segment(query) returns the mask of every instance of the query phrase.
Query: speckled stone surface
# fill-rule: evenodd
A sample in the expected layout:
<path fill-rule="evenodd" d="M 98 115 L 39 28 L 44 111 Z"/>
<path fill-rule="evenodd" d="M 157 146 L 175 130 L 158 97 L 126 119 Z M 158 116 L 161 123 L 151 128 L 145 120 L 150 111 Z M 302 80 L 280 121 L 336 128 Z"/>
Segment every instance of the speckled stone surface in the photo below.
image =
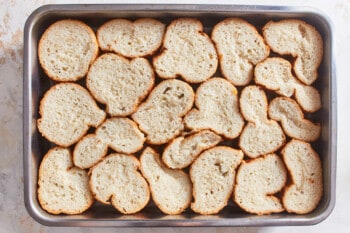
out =
<path fill-rule="evenodd" d="M 22 74 L 23 52 L 23 33 L 24 23 L 33 10 L 42 5 L 56 3 L 162 3 L 163 1 L 70 1 L 57 0 L 47 1 L 40 0 L 32 1 L 10 0 L 0 0 L 0 140 L 0 233 L 10 233 L 33 232 L 45 233 L 70 232 L 74 233 L 87 232 L 143 232 L 147 233 L 168 232 L 196 232 L 200 233 L 213 232 L 223 233 L 227 232 L 246 232 L 250 233 L 261 232 L 315 232 L 319 233 L 334 232 L 341 233 L 350 232 L 350 206 L 349 202 L 350 192 L 350 104 L 350 80 L 349 76 L 350 72 L 349 60 L 350 56 L 350 0 L 304 0 L 288 1 L 272 0 L 260 1 L 256 0 L 216 1 L 222 4 L 255 4 L 308 6 L 315 7 L 326 13 L 332 20 L 334 25 L 336 48 L 335 52 L 337 64 L 338 108 L 338 155 L 337 178 L 337 197 L 335 209 L 326 220 L 314 226 L 298 227 L 277 227 L 231 228 L 126 228 L 119 229 L 111 228 L 66 228 L 42 226 L 29 216 L 24 206 L 23 195 L 22 136 L 22 89 L 23 81 Z M 185 1 L 173 0 L 172 3 L 213 3 L 213 1 Z"/>

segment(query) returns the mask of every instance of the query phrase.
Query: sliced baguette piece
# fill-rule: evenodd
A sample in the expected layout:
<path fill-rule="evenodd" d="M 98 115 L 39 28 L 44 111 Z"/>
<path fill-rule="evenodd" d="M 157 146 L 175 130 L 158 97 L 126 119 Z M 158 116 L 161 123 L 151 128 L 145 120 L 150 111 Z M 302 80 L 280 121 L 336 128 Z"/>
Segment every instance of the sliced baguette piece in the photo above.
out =
<path fill-rule="evenodd" d="M 89 178 L 87 172 L 84 170 L 74 167 L 71 155 L 69 149 L 58 147 L 54 147 L 47 152 L 41 161 L 38 174 L 38 187 L 37 192 L 39 203 L 43 209 L 52 214 L 78 214 L 83 212 L 90 208 L 93 203 L 93 198 L 89 186 Z"/>
<path fill-rule="evenodd" d="M 194 200 L 191 204 L 191 209 L 195 212 L 201 214 L 216 214 L 226 206 L 231 196 L 233 191 L 236 169 L 242 161 L 244 155 L 241 150 L 236 150 L 226 146 L 217 146 L 204 151 L 192 164 L 190 168 L 190 178 L 193 184 L 193 194 Z"/>
<path fill-rule="evenodd" d="M 321 127 L 319 123 L 314 123 L 304 118 L 304 114 L 299 106 L 293 99 L 285 97 L 277 97 L 271 101 L 269 106 L 268 113 L 270 118 L 281 122 L 282 127 L 284 131 L 288 136 L 293 138 L 310 142 L 314 141 L 318 139 L 321 133 Z"/>
<path fill-rule="evenodd" d="M 293 139 L 282 150 L 283 159 L 290 174 L 292 183 L 285 188 L 282 198 L 283 205 L 289 213 L 306 214 L 311 212 L 316 208 L 322 197 L 323 193 L 323 187 L 322 168 L 321 161 L 317 153 L 314 151 L 309 143 Z"/>
<path fill-rule="evenodd" d="M 86 134 L 90 126 L 95 127 L 99 126 L 104 120 L 106 116 L 106 113 L 98 107 L 95 101 L 88 91 L 80 85 L 72 83 L 62 83 L 52 86 L 44 95 L 44 96 L 40 102 L 39 111 L 41 116 L 37 121 L 37 125 L 38 129 L 45 138 L 58 145 L 64 147 L 68 147 L 75 143 Z"/>
<path fill-rule="evenodd" d="M 190 165 L 198 156 L 201 152 L 214 146 L 218 144 L 222 139 L 221 137 L 209 130 L 204 130 L 192 134 L 186 137 L 182 136 L 176 138 L 167 145 L 162 155 L 162 159 L 165 164 L 170 168 L 175 169 L 181 169 L 186 167 Z"/>
<path fill-rule="evenodd" d="M 253 77 L 253 71 L 254 65 L 263 60 L 269 55 L 270 49 L 265 43 L 262 37 L 254 26 L 242 19 L 238 18 L 229 18 L 220 22 L 214 26 L 211 37 L 214 42 L 218 52 L 221 71 L 224 77 L 237 86 L 247 85 Z"/>
<path fill-rule="evenodd" d="M 287 172 L 285 167 L 281 158 L 275 154 L 268 154 L 257 158 L 246 161 L 243 161 L 238 169 L 236 176 L 236 183 L 234 187 L 233 198 L 236 203 L 244 210 L 250 213 L 261 215 L 266 214 L 277 213 L 285 211 L 279 198 L 273 195 L 281 190 L 285 185 L 287 178 Z"/>
<path fill-rule="evenodd" d="M 48 77 L 56 81 L 75 81 L 84 77 L 88 71 L 89 67 L 96 58 L 98 54 L 98 46 L 94 31 L 86 24 L 82 21 L 69 19 L 65 19 L 56 22 L 49 26 L 40 38 L 38 46 L 38 55 L 41 66 Z"/>
<path fill-rule="evenodd" d="M 147 134 L 147 143 L 152 144 L 163 144 L 168 142 L 174 138 L 182 132 L 184 128 L 183 120 L 182 118 L 192 107 L 194 99 L 194 93 L 192 87 L 188 84 L 179 80 L 173 79 L 163 81 L 154 88 L 146 101 L 141 104 L 134 114 L 132 114 L 132 118 L 139 126 L 142 131 Z"/>
<path fill-rule="evenodd" d="M 186 116 L 184 120 L 186 127 L 196 131 L 205 129 L 209 129 L 222 136 L 231 139 L 238 137 L 244 125 L 244 121 L 239 111 L 238 97 L 238 90 L 229 82 L 222 78 L 215 77 L 208 80 L 200 85 L 196 92 L 195 103 L 196 108 L 192 109 Z"/>
<path fill-rule="evenodd" d="M 136 58 L 132 60 L 129 60 L 119 55 L 108 53 L 97 58 L 97 59 L 92 65 L 87 76 L 86 83 L 87 87 L 95 98 L 100 102 L 106 105 L 106 111 L 112 116 L 126 116 L 134 112 L 143 99 L 145 98 L 153 87 L 155 78 L 153 70 L 148 60 L 141 58 Z"/>
<path fill-rule="evenodd" d="M 73 157 L 74 162 L 75 166 L 79 167 L 83 169 L 89 168 L 98 162 L 107 154 L 108 148 L 111 148 L 115 151 L 121 153 L 130 154 L 134 153 L 138 151 L 142 148 L 145 141 L 145 138 L 143 134 L 138 128 L 135 122 L 127 118 L 123 118 L 109 118 L 102 124 L 96 130 L 95 134 L 91 134 L 87 135 L 78 142 L 74 148 Z"/>
<path fill-rule="evenodd" d="M 323 54 L 323 42 L 320 33 L 311 25 L 301 20 L 293 19 L 285 19 L 277 22 L 271 21 L 266 24 L 263 28 L 263 35 L 267 43 L 274 52 L 283 55 L 289 54 L 296 58 L 293 68 L 296 75 L 299 80 L 308 85 L 310 85 L 317 79 L 318 75 L 317 70 L 322 60 Z"/>
<path fill-rule="evenodd" d="M 296 99 L 298 103 L 304 111 L 311 112 L 315 112 L 321 108 L 321 98 L 320 94 L 317 89 L 311 86 L 308 86 L 302 83 L 295 78 L 292 73 L 292 66 L 289 61 L 279 57 L 274 57 L 272 58 L 268 58 L 262 62 L 256 65 L 254 72 L 255 74 L 255 83 L 263 86 L 268 89 L 272 90 L 281 95 L 286 97 L 290 97 L 294 94 Z"/>
<path fill-rule="evenodd" d="M 259 87 L 251 84 L 243 89 L 239 100 L 242 116 L 249 122 L 244 128 L 239 138 L 239 146 L 245 153 L 245 154 L 251 158 L 255 158 L 261 155 L 271 153 L 276 151 L 284 145 L 286 139 L 282 129 L 276 121 L 268 119 L 267 116 L 268 101 L 265 92 Z"/>
<path fill-rule="evenodd" d="M 167 167 L 162 161 L 158 153 L 149 147 L 147 147 L 143 152 L 140 158 L 141 166 L 141 171 L 143 175 L 149 183 L 153 201 L 163 213 L 173 215 L 182 213 L 190 204 L 192 196 L 192 185 L 189 177 L 186 173 L 181 170 L 174 170 Z"/>
<path fill-rule="evenodd" d="M 149 18 L 140 18 L 133 22 L 129 20 L 125 19 L 113 19 L 108 21 L 98 28 L 97 32 L 97 36 L 98 42 L 100 47 L 103 51 L 114 52 L 129 58 L 141 57 L 151 55 L 161 46 L 164 34 L 165 29 L 165 25 L 161 22 L 157 20 Z"/>
<path fill-rule="evenodd" d="M 190 18 L 180 18 L 171 22 L 166 31 L 164 39 L 162 52 L 153 59 L 153 64 L 157 73 L 163 79 L 176 78 L 178 75 L 188 82 L 193 83 L 197 83 L 202 82 L 210 78 L 216 72 L 218 64 L 217 54 L 213 43 L 208 36 L 203 30 L 203 25 L 199 20 Z"/>
<path fill-rule="evenodd" d="M 132 214 L 141 211 L 148 203 L 150 199 L 150 193 L 148 185 L 146 181 L 138 170 L 141 165 L 135 156 L 115 153 L 114 153 L 107 156 L 99 163 L 91 168 L 90 183 L 91 190 L 95 198 L 99 201 L 106 204 L 111 204 L 120 212 L 124 214 Z"/>

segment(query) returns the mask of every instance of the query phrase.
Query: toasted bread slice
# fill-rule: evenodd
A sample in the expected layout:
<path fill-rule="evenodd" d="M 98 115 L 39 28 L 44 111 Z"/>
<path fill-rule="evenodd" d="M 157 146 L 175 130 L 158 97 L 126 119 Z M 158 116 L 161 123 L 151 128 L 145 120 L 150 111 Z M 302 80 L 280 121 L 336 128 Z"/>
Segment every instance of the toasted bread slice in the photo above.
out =
<path fill-rule="evenodd" d="M 266 214 L 277 213 L 285 211 L 279 198 L 273 195 L 281 190 L 285 185 L 287 178 L 287 172 L 282 160 L 280 157 L 275 154 L 268 154 L 261 157 L 246 161 L 243 161 L 238 169 L 236 177 L 236 183 L 234 189 L 234 200 L 241 208 L 250 213 L 261 215 Z"/>
<path fill-rule="evenodd" d="M 204 151 L 193 163 L 190 168 L 190 177 L 193 184 L 193 194 L 194 200 L 191 204 L 191 209 L 195 212 L 201 214 L 216 214 L 226 206 L 232 194 L 236 171 L 244 156 L 242 150 L 236 150 L 226 146 L 217 146 Z"/>
<path fill-rule="evenodd" d="M 38 129 L 45 138 L 54 143 L 60 146 L 67 147 L 75 143 L 86 134 L 90 126 L 97 127 L 102 123 L 106 116 L 105 112 L 98 107 L 95 101 L 88 91 L 78 84 L 70 83 L 61 83 L 53 86 L 46 92 L 40 103 L 39 111 L 41 116 L 37 121 L 37 125 Z"/>
<path fill-rule="evenodd" d="M 317 69 L 321 63 L 323 55 L 323 41 L 319 32 L 311 25 L 301 20 L 293 19 L 287 19 L 276 22 L 270 20 L 263 28 L 263 35 L 267 43 L 274 52 L 284 55 L 287 54 L 294 56 L 296 59 L 293 67 L 298 79 L 308 85 L 312 84 L 318 77 Z"/>
<path fill-rule="evenodd" d="M 43 209 L 52 214 L 78 214 L 83 212 L 90 208 L 93 203 L 93 198 L 89 186 L 89 178 L 87 172 L 84 170 L 74 167 L 71 154 L 68 148 L 54 147 L 47 152 L 41 162 L 38 174 L 38 189 L 37 191 L 39 203 Z"/>
<path fill-rule="evenodd" d="M 39 40 L 38 51 L 38 55 L 41 66 L 48 77 L 56 81 L 75 81 L 84 77 L 88 71 L 89 67 L 97 57 L 98 53 L 98 46 L 94 31 L 86 24 L 78 20 L 65 19 L 56 22 L 49 26 Z"/>
<path fill-rule="evenodd" d="M 209 129 L 222 136 L 231 139 L 238 137 L 243 127 L 244 123 L 243 119 L 239 111 L 238 96 L 237 98 L 238 93 L 235 87 L 228 81 L 222 78 L 212 78 L 200 85 L 196 92 L 195 104 L 197 108 L 192 109 L 186 116 L 184 120 L 186 127 L 196 131 L 205 129 Z"/>
<path fill-rule="evenodd" d="M 253 71 L 254 65 L 263 60 L 269 55 L 270 49 L 265 43 L 262 37 L 254 26 L 242 19 L 238 18 L 228 18 L 215 25 L 213 29 L 211 38 L 215 43 L 219 56 L 221 72 L 225 78 L 237 86 L 247 85 L 253 77 Z"/>
<path fill-rule="evenodd" d="M 182 117 L 191 109 L 194 99 L 194 93 L 192 87 L 188 84 L 179 80 L 174 79 L 172 80 L 166 80 L 161 82 L 154 88 L 145 102 L 141 104 L 137 110 L 132 116 L 133 120 L 138 123 L 141 130 L 147 134 L 147 142 L 151 144 L 163 144 L 168 142 L 174 138 L 182 132 L 184 128 Z"/>
<path fill-rule="evenodd" d="M 129 20 L 125 19 L 113 19 L 108 21 L 98 28 L 97 32 L 97 36 L 98 42 L 100 47 L 103 51 L 114 52 L 129 58 L 141 57 L 151 55 L 161 46 L 164 34 L 165 29 L 165 25 L 161 22 L 157 20 L 149 18 L 140 18 L 133 22 Z"/>
<path fill-rule="evenodd" d="M 317 153 L 312 148 L 310 144 L 302 141 L 293 139 L 282 150 L 283 159 L 290 174 L 292 183 L 285 188 L 282 198 L 283 205 L 287 211 L 291 213 L 304 214 L 310 213 L 316 208 L 322 197 L 323 193 L 323 187 L 322 168 L 321 161 Z"/>
<path fill-rule="evenodd" d="M 164 47 L 161 53 L 153 59 L 153 64 L 158 75 L 162 78 L 168 79 L 177 77 L 178 75 L 188 82 L 193 83 L 197 83 L 202 82 L 210 78 L 217 71 L 218 60 L 216 51 L 214 45 L 207 34 L 203 30 L 203 25 L 199 20 L 188 18 L 180 18 L 171 22 L 166 31 L 163 46 Z"/>
<path fill-rule="evenodd" d="M 128 60 L 121 56 L 111 53 L 107 53 L 97 58 L 97 59 L 92 65 L 87 76 L 86 85 L 94 97 L 100 102 L 106 105 L 106 111 L 113 116 L 126 116 L 133 113 L 141 102 L 148 94 L 153 87 L 155 77 L 152 67 L 146 59 L 142 58 L 136 58 L 132 60 Z"/>
<path fill-rule="evenodd" d="M 138 170 L 141 165 L 135 156 L 115 153 L 109 155 L 91 169 L 90 184 L 91 190 L 95 198 L 101 202 L 107 204 L 111 204 L 119 211 L 124 214 L 132 214 L 140 211 L 148 204 L 150 197 L 150 191 L 147 183 Z"/>
<path fill-rule="evenodd" d="M 140 158 L 141 166 L 141 170 L 143 175 L 149 183 L 153 200 L 158 207 L 163 213 L 168 214 L 179 214 L 183 212 L 190 204 L 192 196 L 192 185 L 189 177 L 186 173 L 181 170 L 174 170 L 166 167 L 163 163 L 159 156 L 154 150 L 149 147 L 147 147 L 143 152 Z"/>

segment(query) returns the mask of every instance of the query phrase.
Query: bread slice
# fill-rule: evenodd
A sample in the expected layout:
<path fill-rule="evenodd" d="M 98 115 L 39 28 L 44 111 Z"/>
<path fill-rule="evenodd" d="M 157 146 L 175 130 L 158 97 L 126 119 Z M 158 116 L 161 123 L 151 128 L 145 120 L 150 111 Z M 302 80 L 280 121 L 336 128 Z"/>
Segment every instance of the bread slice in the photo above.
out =
<path fill-rule="evenodd" d="M 162 81 L 154 88 L 145 102 L 141 104 L 137 110 L 132 116 L 133 120 L 137 122 L 141 130 L 147 134 L 147 142 L 151 144 L 163 144 L 168 142 L 181 133 L 184 128 L 182 118 L 192 107 L 194 99 L 194 93 L 192 87 L 183 81 L 174 79 Z"/>
<path fill-rule="evenodd" d="M 315 112 L 321 108 L 321 99 L 320 94 L 317 89 L 311 86 L 308 86 L 302 83 L 295 78 L 292 73 L 292 66 L 289 61 L 279 57 L 275 57 L 271 58 L 268 58 L 262 62 L 256 65 L 254 72 L 255 72 L 255 83 L 263 86 L 277 93 L 286 97 L 291 97 L 294 93 L 295 98 L 302 109 L 308 112 Z"/>
<path fill-rule="evenodd" d="M 182 136 L 176 138 L 167 145 L 162 155 L 162 159 L 165 164 L 170 168 L 175 169 L 181 169 L 186 167 L 190 165 L 198 156 L 201 152 L 214 146 L 218 144 L 222 139 L 221 137 L 209 130 L 204 130 L 192 134 L 186 137 Z"/>
<path fill-rule="evenodd" d="M 141 170 L 143 175 L 149 183 L 153 200 L 158 207 L 163 213 L 168 214 L 179 214 L 183 212 L 190 204 L 192 196 L 192 185 L 188 175 L 181 170 L 175 170 L 167 168 L 162 161 L 159 156 L 154 150 L 149 147 L 147 147 L 143 152 L 140 158 L 141 166 Z"/>
<path fill-rule="evenodd" d="M 157 56 L 154 57 L 153 64 L 158 75 L 162 78 L 168 79 L 177 77 L 178 75 L 188 82 L 193 83 L 197 83 L 202 82 L 210 78 L 217 71 L 218 60 L 216 51 L 214 45 L 207 34 L 203 30 L 203 26 L 200 20 L 188 18 L 180 18 L 171 22 L 166 31 L 164 39 L 162 52 Z"/>
<path fill-rule="evenodd" d="M 215 77 L 217 78 L 212 78 L 200 85 L 196 92 L 195 103 L 196 107 L 189 112 L 184 119 L 186 127 L 196 131 L 205 129 L 209 129 L 220 135 L 221 135 L 229 139 L 233 139 L 239 136 L 244 124 L 243 119 L 239 111 L 238 97 L 237 96 L 238 93 L 235 87 L 225 79 Z"/>
<path fill-rule="evenodd" d="M 69 19 L 66 19 L 55 22 L 47 28 L 39 40 L 38 49 L 38 55 L 41 66 L 48 77 L 56 81 L 75 81 L 85 76 L 88 71 L 90 65 L 96 58 L 98 54 L 98 46 L 94 31 L 82 21 Z"/>
<path fill-rule="evenodd" d="M 283 129 L 286 134 L 290 137 L 310 142 L 317 140 L 319 138 L 321 131 L 321 127 L 319 123 L 314 123 L 309 120 L 305 119 L 302 111 L 299 106 L 293 99 L 285 97 L 277 97 L 271 101 L 269 106 L 268 113 L 271 118 L 277 121 L 280 121 Z"/>
<path fill-rule="evenodd" d="M 263 28 L 263 35 L 267 43 L 274 52 L 283 55 L 291 55 L 296 58 L 294 65 L 294 72 L 299 80 L 308 85 L 312 84 L 318 78 L 317 70 L 322 60 L 323 54 L 323 42 L 320 33 L 311 25 L 301 20 L 293 19 L 285 19 L 277 22 L 271 21 L 266 24 Z"/>
<path fill-rule="evenodd" d="M 285 136 L 282 129 L 276 121 L 268 119 L 267 116 L 268 101 L 265 93 L 260 87 L 253 85 L 243 88 L 239 101 L 242 114 L 248 123 L 243 130 L 239 138 L 239 146 L 245 153 L 245 154 L 251 158 L 255 158 L 261 155 L 271 153 L 276 151 L 284 145 L 285 141 Z"/>
<path fill-rule="evenodd" d="M 317 153 L 312 148 L 310 144 L 302 141 L 293 139 L 282 150 L 283 159 L 290 174 L 292 183 L 285 188 L 282 198 L 283 205 L 289 213 L 306 214 L 311 212 L 316 208 L 322 197 L 323 193 L 323 187 L 322 168 L 321 161 Z"/>
<path fill-rule="evenodd" d="M 247 85 L 253 77 L 253 71 L 254 65 L 263 60 L 269 55 L 270 49 L 265 43 L 262 37 L 254 26 L 242 19 L 238 18 L 227 18 L 214 26 L 211 37 L 214 42 L 218 52 L 219 56 L 221 72 L 225 78 L 226 78 L 235 85 L 240 86 Z"/>
<path fill-rule="evenodd" d="M 94 62 L 89 71 L 87 76 L 86 85 L 94 97 L 100 102 L 106 105 L 106 111 L 112 116 L 126 116 L 134 112 L 143 99 L 145 98 L 153 87 L 155 78 L 153 70 L 148 60 L 141 58 L 137 58 L 130 60 L 118 55 L 110 53 L 108 53 L 101 56 Z"/>
<path fill-rule="evenodd" d="M 236 169 L 242 161 L 244 155 L 241 150 L 236 150 L 226 146 L 217 146 L 203 152 L 193 163 L 190 168 L 190 177 L 193 184 L 193 194 L 194 200 L 191 204 L 191 209 L 195 212 L 201 214 L 216 214 L 227 205 L 228 201 L 232 194 L 235 179 Z"/>
<path fill-rule="evenodd" d="M 120 212 L 124 214 L 132 214 L 141 211 L 148 203 L 150 199 L 150 191 L 147 183 L 138 170 L 141 165 L 135 156 L 115 153 L 109 155 L 91 169 L 90 184 L 91 190 L 95 198 L 99 201 L 106 204 L 111 204 Z"/>
<path fill-rule="evenodd" d="M 261 157 L 246 161 L 243 161 L 238 169 L 236 177 L 236 183 L 234 187 L 234 200 L 241 208 L 250 213 L 261 215 L 266 214 L 277 213 L 285 211 L 279 198 L 273 195 L 281 190 L 285 185 L 287 177 L 287 172 L 285 167 L 281 158 L 275 154 L 268 154 Z"/>
<path fill-rule="evenodd" d="M 78 214 L 83 212 L 90 208 L 93 203 L 93 197 L 89 188 L 89 178 L 87 172 L 73 166 L 72 158 L 69 149 L 58 147 L 54 147 L 47 152 L 41 161 L 38 174 L 38 190 L 37 188 L 38 201 L 43 209 L 52 214 Z"/>
<path fill-rule="evenodd" d="M 111 148 L 115 151 L 121 153 L 130 154 L 134 153 L 138 151 L 143 147 L 143 143 L 145 142 L 145 138 L 142 132 L 138 128 L 135 122 L 127 118 L 109 118 L 102 124 L 96 130 L 95 134 L 91 134 L 87 135 L 79 141 L 76 145 L 74 149 L 73 156 L 75 166 L 79 167 L 83 169 L 90 168 L 99 161 L 107 154 L 108 148 Z"/>
<path fill-rule="evenodd" d="M 106 116 L 105 112 L 98 107 L 95 101 L 88 91 L 78 84 L 70 83 L 61 83 L 53 86 L 46 92 L 40 103 L 39 112 L 41 116 L 37 121 L 37 125 L 38 129 L 45 138 L 54 143 L 60 146 L 67 147 L 75 143 L 86 134 L 90 126 L 97 127 L 102 123 Z"/>
<path fill-rule="evenodd" d="M 113 19 L 108 21 L 98 28 L 97 33 L 97 37 L 100 48 L 104 51 L 113 52 L 117 53 L 126 57 L 134 58 L 137 57 L 141 57 L 151 55 L 161 46 L 164 34 L 165 29 L 165 25 L 161 22 L 157 20 L 149 18 L 140 18 L 133 22 L 129 20 L 125 19 Z"/>

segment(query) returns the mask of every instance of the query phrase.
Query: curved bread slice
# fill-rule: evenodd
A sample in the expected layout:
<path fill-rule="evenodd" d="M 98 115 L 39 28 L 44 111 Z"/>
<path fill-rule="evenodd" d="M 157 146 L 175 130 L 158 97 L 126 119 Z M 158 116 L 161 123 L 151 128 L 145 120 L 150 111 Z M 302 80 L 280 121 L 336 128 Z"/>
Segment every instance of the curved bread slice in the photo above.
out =
<path fill-rule="evenodd" d="M 192 196 L 192 185 L 190 180 L 187 174 L 180 170 L 173 170 L 166 167 L 162 162 L 158 154 L 148 146 L 143 152 L 140 158 L 141 166 L 141 170 L 143 175 L 149 183 L 153 200 L 162 212 L 166 214 L 179 214 L 183 212 L 190 204 Z"/>
<path fill-rule="evenodd" d="M 294 94 L 297 101 L 302 108 L 304 110 L 308 112 L 315 112 L 321 108 L 321 99 L 320 94 L 316 88 L 303 84 L 294 77 L 292 73 L 292 66 L 290 62 L 282 58 L 275 57 L 273 58 L 268 58 L 262 62 L 256 65 L 255 70 L 255 80 L 256 84 L 261 85 L 271 90 L 273 90 L 277 93 L 286 97 L 290 97 Z"/>
<path fill-rule="evenodd" d="M 154 83 L 154 73 L 151 65 L 145 58 L 137 58 L 132 60 L 128 60 L 125 58 L 115 54 L 109 53 L 101 56 L 94 62 L 89 71 L 87 76 L 86 85 L 95 98 L 100 102 L 106 105 L 106 111 L 113 116 L 126 116 L 134 112 L 143 99 L 146 97 L 152 88 Z"/>
<path fill-rule="evenodd" d="M 94 31 L 87 25 L 81 21 L 77 20 L 65 19 L 66 20 L 61 20 L 54 23 L 46 30 L 40 39 L 38 47 L 38 53 L 39 61 L 43 69 L 48 76 L 50 78 L 56 81 L 75 81 L 85 76 L 88 71 L 90 65 L 96 58 L 98 54 L 98 46 Z"/>
<path fill-rule="evenodd" d="M 320 159 L 317 153 L 312 148 L 310 144 L 299 140 L 292 140 L 282 150 L 283 159 L 291 176 L 292 184 L 286 187 L 282 197 L 282 202 L 286 210 L 291 213 L 304 214 L 310 213 L 316 208 L 322 197 L 323 193 L 323 188 L 322 167 Z"/>
<path fill-rule="evenodd" d="M 285 54 L 289 54 L 297 58 L 293 68 L 299 80 L 308 85 L 312 84 L 318 78 L 317 70 L 322 60 L 323 54 L 323 42 L 320 33 L 312 26 L 303 21 L 294 19 L 288 19 L 275 22 L 271 21 L 266 24 L 263 29 L 263 35 L 267 43 L 274 52 L 284 55 Z"/>
<path fill-rule="evenodd" d="M 201 152 L 218 144 L 222 139 L 222 138 L 209 130 L 205 130 L 192 134 L 185 138 L 185 137 L 181 136 L 173 140 L 164 150 L 162 157 L 163 162 L 170 168 L 175 169 L 181 169 L 186 167 L 190 165 L 197 157 Z"/>
<path fill-rule="evenodd" d="M 90 191 L 88 181 L 89 183 L 89 178 L 87 172 L 78 168 L 73 167 L 73 163 L 69 149 L 57 147 L 54 147 L 48 151 L 42 160 L 39 168 L 38 189 L 37 193 L 39 202 L 42 208 L 52 214 L 78 214 L 83 212 L 89 208 L 93 203 L 93 197 Z"/>
<path fill-rule="evenodd" d="M 264 91 L 257 86 L 252 85 L 244 88 L 241 94 L 240 99 L 240 106 L 242 114 L 249 123 L 245 127 L 242 132 L 239 139 L 239 145 L 242 150 L 251 158 L 255 158 L 261 155 L 270 153 L 274 152 L 284 145 L 285 141 L 285 136 L 282 129 L 277 122 L 273 120 L 269 120 L 267 117 L 267 111 L 268 103 L 266 95 Z"/>
<path fill-rule="evenodd" d="M 108 21 L 98 28 L 97 33 L 97 37 L 99 44 L 100 48 L 104 51 L 112 51 L 122 55 L 126 57 L 131 57 L 131 58 L 144 56 L 151 55 L 161 46 L 164 34 L 165 29 L 165 25 L 161 22 L 157 20 L 149 18 L 143 18 L 135 20 L 134 22 L 126 19 L 115 19 Z"/>
<path fill-rule="evenodd" d="M 138 151 L 143 147 L 143 143 L 145 142 L 145 138 L 142 132 L 138 128 L 136 124 L 131 120 L 127 118 L 109 118 L 102 124 L 98 127 L 95 134 L 91 134 L 87 135 L 79 141 L 76 145 L 74 149 L 73 156 L 75 166 L 85 169 L 91 167 L 104 157 L 107 154 L 108 148 L 111 148 L 117 152 L 122 153 L 130 154 L 134 153 Z"/>
<path fill-rule="evenodd" d="M 109 155 L 91 169 L 90 184 L 91 190 L 95 198 L 101 202 L 107 204 L 111 204 L 119 211 L 124 214 L 132 214 L 140 211 L 148 204 L 150 197 L 150 193 L 148 185 L 146 181 L 138 171 L 140 164 L 135 156 L 115 153 Z"/>
<path fill-rule="evenodd" d="M 167 28 L 163 44 L 163 49 L 160 55 L 156 56 L 153 61 L 153 64 L 157 73 L 160 77 L 168 79 L 170 78 L 174 78 L 179 75 L 188 82 L 193 83 L 197 83 L 202 82 L 210 78 L 216 71 L 218 63 L 218 60 L 215 48 L 212 42 L 205 32 L 203 32 L 203 25 L 199 20 L 187 18 L 182 18 L 172 21 L 171 23 Z"/>
<path fill-rule="evenodd" d="M 230 139 L 238 137 L 243 127 L 244 123 L 243 119 L 239 111 L 237 93 L 236 88 L 226 80 L 221 78 L 212 78 L 200 85 L 196 92 L 195 104 L 198 109 L 193 109 L 188 113 L 184 119 L 184 121 L 187 127 L 196 131 L 205 129 L 209 129 L 220 135 Z"/>
<path fill-rule="evenodd" d="M 231 147 L 221 146 L 214 147 L 203 152 L 193 163 L 190 168 L 190 177 L 193 184 L 193 192 L 194 200 L 191 205 L 191 209 L 195 212 L 201 214 L 216 214 L 227 205 L 228 201 L 232 194 L 236 171 L 244 156 L 242 151 L 233 149 Z"/>
<path fill-rule="evenodd" d="M 248 22 L 238 18 L 229 18 L 220 22 L 213 27 L 212 38 L 218 51 L 221 71 L 224 77 L 226 78 L 235 85 L 240 86 L 248 84 L 253 77 L 253 66 L 266 58 L 269 54 L 269 47 L 264 42 L 262 37 L 253 25 L 249 24 Z"/>
<path fill-rule="evenodd" d="M 281 122 L 284 132 L 289 136 L 293 138 L 302 140 L 307 141 L 314 141 L 318 139 L 320 135 L 321 131 L 321 127 L 319 123 L 314 123 L 304 118 L 304 115 L 302 111 L 299 106 L 293 99 L 285 97 L 277 97 L 270 102 L 268 113 L 271 118 L 277 121 Z"/>
<path fill-rule="evenodd" d="M 145 102 L 141 104 L 137 110 L 132 116 L 133 120 L 138 123 L 141 130 L 147 134 L 147 142 L 151 144 L 162 144 L 169 141 L 181 133 L 184 127 L 182 120 L 182 118 L 192 107 L 194 99 L 194 94 L 190 85 L 180 80 L 173 79 L 164 81 L 159 84 L 154 88 Z"/>
<path fill-rule="evenodd" d="M 277 197 L 272 195 L 281 190 L 285 185 L 287 177 L 287 172 L 282 160 L 275 154 L 268 154 L 261 157 L 247 161 L 246 163 L 244 160 L 238 169 L 236 177 L 236 183 L 234 189 L 234 200 L 241 208 L 250 213 L 254 213 L 259 215 L 266 214 L 276 213 L 284 211 L 281 201 Z"/>
<path fill-rule="evenodd" d="M 105 112 L 98 107 L 95 101 L 88 91 L 78 84 L 68 83 L 61 83 L 50 88 L 45 94 L 40 103 L 39 111 L 41 116 L 37 122 L 37 126 L 42 135 L 50 141 L 60 146 L 67 147 L 73 144 L 86 134 L 90 126 L 96 127 L 102 123 L 106 116 Z"/>

